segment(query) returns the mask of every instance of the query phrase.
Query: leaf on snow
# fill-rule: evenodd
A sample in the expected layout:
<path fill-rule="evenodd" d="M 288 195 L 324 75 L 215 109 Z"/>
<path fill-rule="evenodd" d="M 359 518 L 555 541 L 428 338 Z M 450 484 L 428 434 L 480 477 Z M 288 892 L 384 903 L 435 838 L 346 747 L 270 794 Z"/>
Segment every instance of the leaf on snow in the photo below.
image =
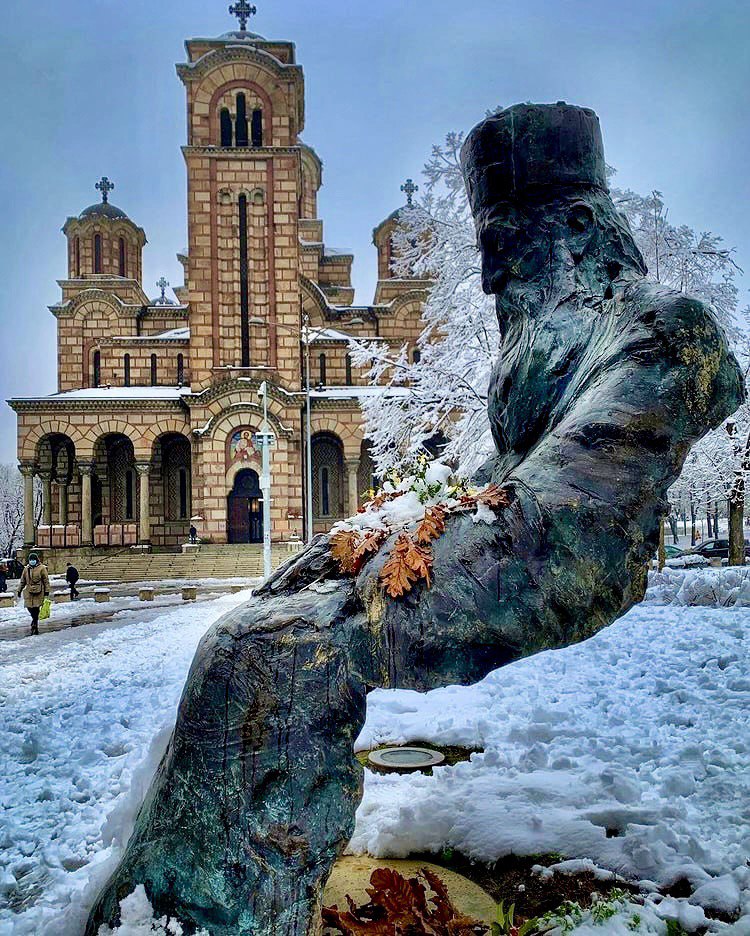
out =
<path fill-rule="evenodd" d="M 366 533 L 364 537 L 354 551 L 353 556 L 353 562 L 358 572 L 368 559 L 379 550 L 387 535 L 385 531 L 379 530 Z"/>

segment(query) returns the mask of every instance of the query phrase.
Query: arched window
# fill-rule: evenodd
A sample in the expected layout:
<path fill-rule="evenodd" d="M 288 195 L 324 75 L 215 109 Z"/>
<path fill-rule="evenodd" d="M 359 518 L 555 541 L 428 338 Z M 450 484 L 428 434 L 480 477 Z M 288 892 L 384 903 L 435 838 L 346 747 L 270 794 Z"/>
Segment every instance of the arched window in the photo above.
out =
<path fill-rule="evenodd" d="M 93 377 L 92 384 L 95 388 L 100 386 L 101 382 L 101 354 L 99 350 L 96 350 L 93 355 Z"/>
<path fill-rule="evenodd" d="M 135 474 L 133 470 L 129 469 L 125 473 L 125 520 L 134 520 L 135 490 Z"/>
<path fill-rule="evenodd" d="M 187 469 L 184 467 L 179 468 L 179 519 L 183 520 L 187 519 L 188 513 Z"/>
<path fill-rule="evenodd" d="M 312 441 L 313 514 L 314 518 L 340 517 L 345 515 L 345 478 L 343 448 L 339 439 L 333 435 L 322 433 L 315 436 Z"/>
<path fill-rule="evenodd" d="M 230 112 L 228 108 L 223 108 L 220 112 L 220 145 L 223 147 L 232 147 L 232 120 Z"/>
<path fill-rule="evenodd" d="M 150 360 L 151 383 L 152 387 L 157 385 L 157 355 L 152 353 Z"/>
<path fill-rule="evenodd" d="M 127 274 L 126 242 L 124 238 L 120 236 L 118 243 L 118 261 L 119 275 L 124 278 Z"/>
<path fill-rule="evenodd" d="M 319 356 L 319 381 L 321 385 L 326 386 L 326 356 L 323 352 Z"/>
<path fill-rule="evenodd" d="M 320 493 L 321 515 L 325 517 L 330 516 L 330 474 L 328 466 L 320 468 Z"/>
<path fill-rule="evenodd" d="M 418 348 L 414 348 L 412 352 L 412 362 L 415 364 L 420 362 L 421 358 L 421 352 Z"/>
<path fill-rule="evenodd" d="M 177 355 L 177 382 L 179 386 L 182 386 L 184 382 L 184 357 L 181 353 Z"/>
<path fill-rule="evenodd" d="M 80 237 L 76 237 L 74 251 L 75 249 L 75 276 L 80 278 L 81 272 L 81 260 L 80 241 Z"/>
<path fill-rule="evenodd" d="M 254 109 L 252 113 L 251 135 L 252 147 L 263 147 L 263 113 L 261 109 Z"/>
<path fill-rule="evenodd" d="M 346 386 L 353 386 L 352 371 L 352 363 L 351 354 L 347 352 L 345 361 L 346 373 Z"/>
<path fill-rule="evenodd" d="M 93 244 L 94 248 L 94 273 L 98 274 L 102 273 L 102 242 L 101 235 L 97 233 L 94 236 L 94 240 Z"/>
<path fill-rule="evenodd" d="M 237 112 L 235 130 L 235 145 L 238 147 L 248 147 L 248 125 L 246 103 L 246 98 L 244 93 L 241 92 L 237 94 L 236 100 Z"/>
<path fill-rule="evenodd" d="M 131 387 L 131 359 L 130 354 L 125 354 L 123 363 L 124 367 L 124 387 Z"/>

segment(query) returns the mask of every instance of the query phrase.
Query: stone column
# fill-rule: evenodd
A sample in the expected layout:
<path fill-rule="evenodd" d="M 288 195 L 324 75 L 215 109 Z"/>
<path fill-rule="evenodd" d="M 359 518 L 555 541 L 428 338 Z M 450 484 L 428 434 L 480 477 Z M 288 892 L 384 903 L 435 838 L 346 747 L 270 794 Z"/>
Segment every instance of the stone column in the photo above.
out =
<path fill-rule="evenodd" d="M 358 479 L 359 459 L 346 460 L 346 467 L 348 490 L 348 500 L 347 515 L 352 516 L 356 514 L 359 504 Z"/>
<path fill-rule="evenodd" d="M 22 465 L 18 467 L 24 479 L 24 546 L 29 547 L 34 546 L 35 536 L 34 507 L 34 468 L 30 465 Z"/>
<path fill-rule="evenodd" d="M 52 483 L 50 474 L 44 473 L 40 475 L 42 482 L 42 524 L 45 526 L 52 526 Z"/>
<path fill-rule="evenodd" d="M 150 464 L 136 464 L 136 469 L 139 481 L 138 493 L 139 505 L 139 544 L 150 545 L 151 527 L 150 500 L 149 482 L 150 474 Z"/>
<path fill-rule="evenodd" d="M 81 476 L 82 488 L 81 523 L 81 545 L 86 546 L 93 546 L 92 500 L 92 477 L 94 468 L 93 464 L 79 464 L 79 471 Z"/>
<path fill-rule="evenodd" d="M 59 523 L 64 526 L 68 525 L 69 513 L 69 486 L 67 482 L 61 482 L 59 485 Z"/>

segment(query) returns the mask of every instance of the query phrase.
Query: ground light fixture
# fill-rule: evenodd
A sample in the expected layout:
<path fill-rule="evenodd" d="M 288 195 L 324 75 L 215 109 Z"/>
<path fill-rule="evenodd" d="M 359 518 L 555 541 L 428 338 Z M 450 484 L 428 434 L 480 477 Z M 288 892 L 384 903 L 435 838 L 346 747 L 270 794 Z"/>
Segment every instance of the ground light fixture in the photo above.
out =
<path fill-rule="evenodd" d="M 400 772 L 406 772 L 438 766 L 446 760 L 442 752 L 419 747 L 399 746 L 378 749 L 369 753 L 368 761 L 378 767 Z"/>

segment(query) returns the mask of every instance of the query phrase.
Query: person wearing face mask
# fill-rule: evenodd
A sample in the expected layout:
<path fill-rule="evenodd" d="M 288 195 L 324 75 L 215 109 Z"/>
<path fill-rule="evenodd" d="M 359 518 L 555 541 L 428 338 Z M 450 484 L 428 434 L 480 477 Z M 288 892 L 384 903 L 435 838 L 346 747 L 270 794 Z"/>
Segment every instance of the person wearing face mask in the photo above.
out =
<path fill-rule="evenodd" d="M 29 554 L 28 564 L 24 569 L 21 578 L 18 591 L 19 598 L 23 593 L 25 605 L 31 616 L 31 635 L 39 635 L 38 626 L 40 611 L 45 599 L 49 596 L 50 590 L 49 576 L 46 566 L 40 562 L 37 553 L 33 552 Z"/>

